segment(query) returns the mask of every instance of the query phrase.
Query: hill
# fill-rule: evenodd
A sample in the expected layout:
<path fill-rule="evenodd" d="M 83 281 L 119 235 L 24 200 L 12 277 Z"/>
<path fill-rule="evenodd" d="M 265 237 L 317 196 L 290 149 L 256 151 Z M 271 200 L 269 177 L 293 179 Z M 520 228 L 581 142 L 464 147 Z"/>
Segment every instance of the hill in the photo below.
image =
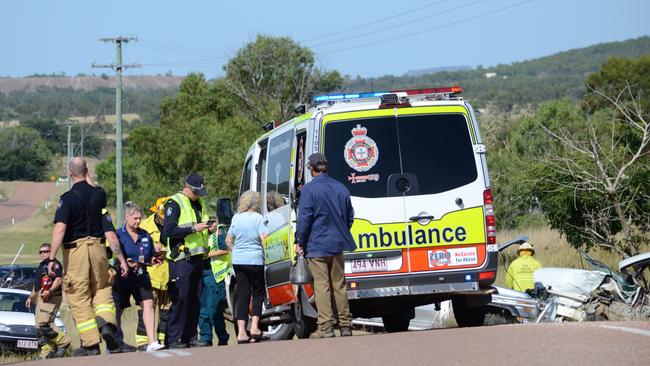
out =
<path fill-rule="evenodd" d="M 78 77 L 52 76 L 47 77 L 4 78 L 0 78 L 0 93 L 5 94 L 18 91 L 26 91 L 33 92 L 43 88 L 47 88 L 80 90 L 87 91 L 103 88 L 114 88 L 116 80 L 112 77 L 76 76 Z M 160 89 L 177 88 L 180 84 L 183 78 L 179 76 L 161 76 L 142 75 L 138 76 L 127 76 L 123 77 L 123 89 Z"/>
<path fill-rule="evenodd" d="M 543 102 L 566 97 L 578 101 L 586 92 L 584 84 L 586 76 L 598 70 L 603 63 L 613 56 L 629 58 L 637 58 L 645 54 L 650 54 L 650 37 L 643 37 L 619 42 L 603 43 L 588 47 L 566 51 L 545 57 L 511 64 L 453 72 L 438 72 L 426 75 L 385 76 L 376 78 L 363 78 L 349 79 L 342 91 L 349 92 L 403 89 L 450 85 L 461 85 L 464 89 L 463 95 L 472 100 L 475 105 L 481 107 L 491 106 L 504 111 L 510 111 L 516 109 L 525 109 Z"/>

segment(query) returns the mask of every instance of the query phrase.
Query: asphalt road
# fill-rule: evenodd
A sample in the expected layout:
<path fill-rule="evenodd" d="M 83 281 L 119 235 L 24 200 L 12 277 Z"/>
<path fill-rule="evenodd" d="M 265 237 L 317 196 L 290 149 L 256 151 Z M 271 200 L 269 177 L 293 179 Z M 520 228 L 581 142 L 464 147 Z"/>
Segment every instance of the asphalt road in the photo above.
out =
<path fill-rule="evenodd" d="M 200 365 L 291 365 L 366 366 L 387 365 L 396 366 L 419 365 L 631 365 L 650 365 L 650 322 L 593 322 L 589 323 L 510 325 L 487 326 L 476 328 L 439 329 L 391 334 L 372 334 L 343 338 L 265 342 L 258 344 L 234 345 L 216 348 L 195 348 L 184 350 L 168 350 L 151 353 L 139 352 L 135 353 L 24 362 L 20 365 L 63 366 L 125 365 L 157 366 Z"/>
<path fill-rule="evenodd" d="M 11 196 L 8 201 L 0 203 L 0 227 L 12 224 L 12 218 L 16 223 L 31 217 L 32 217 L 37 210 L 50 196 L 56 184 L 49 182 L 21 182 Z"/>

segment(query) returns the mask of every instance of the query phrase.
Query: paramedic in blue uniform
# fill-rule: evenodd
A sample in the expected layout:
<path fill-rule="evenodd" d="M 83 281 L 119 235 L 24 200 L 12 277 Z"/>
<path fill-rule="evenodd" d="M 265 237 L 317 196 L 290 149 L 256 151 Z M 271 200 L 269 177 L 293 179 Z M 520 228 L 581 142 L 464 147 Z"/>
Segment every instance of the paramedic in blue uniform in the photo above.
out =
<path fill-rule="evenodd" d="M 167 242 L 167 257 L 169 261 L 169 294 L 172 303 L 168 315 L 166 344 L 171 348 L 187 348 L 196 337 L 200 308 L 200 302 L 203 280 L 203 261 L 207 256 L 209 250 L 208 243 L 209 234 L 213 233 L 216 229 L 216 223 L 208 224 L 207 204 L 201 197 L 206 195 L 203 177 L 193 172 L 186 177 L 184 187 L 181 191 L 171 196 L 165 206 L 165 217 L 163 231 L 163 236 Z"/>

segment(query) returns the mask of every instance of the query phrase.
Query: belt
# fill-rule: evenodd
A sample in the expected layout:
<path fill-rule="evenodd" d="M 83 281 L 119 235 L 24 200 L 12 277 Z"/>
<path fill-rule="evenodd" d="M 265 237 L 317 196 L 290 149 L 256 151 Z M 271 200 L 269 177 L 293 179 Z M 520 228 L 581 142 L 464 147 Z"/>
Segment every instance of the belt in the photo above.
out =
<path fill-rule="evenodd" d="M 64 250 L 65 249 L 73 249 L 77 247 L 78 246 L 77 243 L 73 242 L 69 242 L 67 243 L 63 243 Z M 101 244 L 105 244 L 106 242 L 106 238 L 100 238 L 100 242 Z M 81 239 L 80 237 L 79 239 Z"/>

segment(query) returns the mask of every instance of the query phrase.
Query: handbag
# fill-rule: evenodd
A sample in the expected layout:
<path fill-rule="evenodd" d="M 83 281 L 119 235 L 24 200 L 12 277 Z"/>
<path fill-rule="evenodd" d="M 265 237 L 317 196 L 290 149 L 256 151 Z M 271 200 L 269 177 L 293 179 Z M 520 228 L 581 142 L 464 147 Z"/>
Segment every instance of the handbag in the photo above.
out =
<path fill-rule="evenodd" d="M 292 284 L 298 285 L 309 284 L 313 282 L 313 278 L 309 270 L 308 265 L 303 255 L 298 255 L 295 265 L 290 268 L 290 280 Z"/>

